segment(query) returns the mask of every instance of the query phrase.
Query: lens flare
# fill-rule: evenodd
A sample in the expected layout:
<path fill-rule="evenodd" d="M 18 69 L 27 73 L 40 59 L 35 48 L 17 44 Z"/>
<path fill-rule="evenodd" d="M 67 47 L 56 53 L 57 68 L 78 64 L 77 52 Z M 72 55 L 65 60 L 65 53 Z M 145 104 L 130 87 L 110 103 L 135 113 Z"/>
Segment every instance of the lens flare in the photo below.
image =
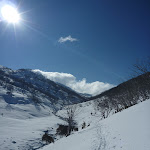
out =
<path fill-rule="evenodd" d="M 1 13 L 3 17 L 3 19 L 9 22 L 10 23 L 18 23 L 20 19 L 20 16 L 18 12 L 17 13 L 17 9 L 9 5 L 6 5 L 1 8 Z"/>

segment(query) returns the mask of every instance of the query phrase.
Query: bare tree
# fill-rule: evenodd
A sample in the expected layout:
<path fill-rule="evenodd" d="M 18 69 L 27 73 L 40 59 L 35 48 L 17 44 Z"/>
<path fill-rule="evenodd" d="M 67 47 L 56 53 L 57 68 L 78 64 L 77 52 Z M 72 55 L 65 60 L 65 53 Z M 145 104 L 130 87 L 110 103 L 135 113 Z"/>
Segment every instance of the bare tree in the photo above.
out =
<path fill-rule="evenodd" d="M 112 108 L 112 104 L 110 99 L 112 98 L 105 97 L 104 100 L 95 100 L 93 104 L 95 105 L 93 105 L 96 112 L 99 111 L 101 114 L 101 119 L 104 119 L 108 117 L 111 112 Z"/>
<path fill-rule="evenodd" d="M 67 106 L 66 109 L 66 113 L 67 117 L 66 120 L 68 124 L 68 135 L 70 135 L 71 131 L 74 129 L 77 124 L 75 120 L 75 118 L 78 113 L 77 105 L 69 105 L 71 106 Z"/>
<path fill-rule="evenodd" d="M 149 88 L 150 86 L 150 56 L 146 57 L 148 58 L 142 59 L 138 59 L 136 63 L 134 64 L 132 69 L 133 73 L 133 77 L 141 75 L 145 74 L 144 75 L 140 83 L 136 83 L 136 88 L 135 86 L 136 91 L 140 92 L 138 94 L 140 95 L 138 95 L 139 97 L 137 98 L 143 97 L 141 98 L 145 99 L 149 98 L 149 94 L 150 94 L 148 86 Z M 140 84 L 144 83 L 145 86 L 146 87 L 142 88 L 146 90 L 141 90 L 140 85 Z"/>
<path fill-rule="evenodd" d="M 142 60 L 140 59 L 138 59 L 136 63 L 133 65 L 132 70 L 136 76 L 139 75 L 144 74 L 150 72 L 150 56 Z"/>

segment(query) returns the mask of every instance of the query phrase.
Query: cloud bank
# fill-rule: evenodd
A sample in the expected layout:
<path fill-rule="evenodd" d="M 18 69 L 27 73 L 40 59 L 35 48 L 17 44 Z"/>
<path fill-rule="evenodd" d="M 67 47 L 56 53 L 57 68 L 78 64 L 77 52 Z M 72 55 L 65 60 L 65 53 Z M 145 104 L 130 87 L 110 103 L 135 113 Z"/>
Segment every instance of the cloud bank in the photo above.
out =
<path fill-rule="evenodd" d="M 46 72 L 36 69 L 38 70 L 33 70 L 33 72 L 39 73 L 46 77 L 47 78 L 55 82 L 60 83 L 76 91 L 76 92 L 86 94 L 84 93 L 89 94 L 93 96 L 97 95 L 113 87 L 114 87 L 114 85 L 107 83 L 105 83 L 97 81 L 91 83 L 87 83 L 86 79 L 85 78 L 81 80 L 77 80 L 76 77 L 71 74 L 66 73 L 52 72 Z"/>
<path fill-rule="evenodd" d="M 77 41 L 79 40 L 75 38 L 73 38 L 69 35 L 68 37 L 59 37 L 61 38 L 57 41 L 60 43 L 63 43 L 68 41 L 72 42 Z"/>

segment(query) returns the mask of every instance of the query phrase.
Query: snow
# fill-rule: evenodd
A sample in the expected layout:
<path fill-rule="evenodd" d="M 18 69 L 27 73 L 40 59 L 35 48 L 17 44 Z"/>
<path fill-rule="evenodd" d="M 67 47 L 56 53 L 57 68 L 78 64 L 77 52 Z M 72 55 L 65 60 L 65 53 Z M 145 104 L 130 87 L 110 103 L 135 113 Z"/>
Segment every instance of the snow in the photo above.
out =
<path fill-rule="evenodd" d="M 58 84 L 51 82 L 40 76 L 39 75 L 37 79 L 33 77 L 37 76 L 29 70 L 22 70 L 14 71 L 10 69 L 0 66 L 0 69 L 7 74 L 13 73 L 12 74 L 17 77 L 26 79 L 27 76 L 31 78 L 27 78 L 27 82 L 34 85 L 40 89 L 36 93 L 36 97 L 38 97 L 39 103 L 32 101 L 32 90 L 30 89 L 26 90 L 21 88 L 22 82 L 19 88 L 13 85 L 13 90 L 9 87 L 15 80 L 9 76 L 5 75 L 8 82 L 4 83 L 2 77 L 0 88 L 0 150 L 36 150 L 34 149 L 43 150 L 114 150 L 150 150 L 150 99 L 129 108 L 113 115 L 110 112 L 110 117 L 101 121 L 101 114 L 94 109 L 94 105 L 93 101 L 89 101 L 81 103 L 74 105 L 78 107 L 75 113 L 75 120 L 77 121 L 79 132 L 73 132 L 70 136 L 66 137 L 61 137 L 56 134 L 56 130 L 59 124 L 65 124 L 65 122 L 61 119 L 66 116 L 66 108 L 62 107 L 75 102 L 81 102 L 86 100 L 68 89 L 66 89 Z M 47 145 L 42 141 L 42 136 L 47 129 L 48 133 L 54 138 L 55 142 L 51 144 Z M 39 91 L 46 91 L 55 96 L 51 99 L 43 93 Z M 83 122 L 87 123 L 86 124 L 86 128 L 82 129 Z M 56 114 L 55 115 L 56 110 L 59 110 Z M 58 109 L 64 108 L 61 110 Z"/>
<path fill-rule="evenodd" d="M 73 132 L 70 136 L 61 138 L 56 136 L 55 143 L 50 144 L 45 146 L 41 139 L 44 131 L 48 130 L 50 134 L 55 135 L 57 127 L 59 123 L 63 124 L 66 123 L 57 116 L 61 116 L 64 117 L 66 112 L 65 108 L 57 112 L 56 116 L 52 113 L 53 109 L 49 106 L 45 105 L 35 105 L 32 103 L 24 103 L 28 100 L 27 98 L 27 94 L 23 94 L 15 89 L 12 93 L 13 96 L 10 96 L 7 103 L 5 98 L 9 96 L 6 89 L 0 87 L 0 150 L 36 150 L 34 149 L 43 150 L 107 150 L 150 150 L 150 116 L 149 118 L 150 110 L 150 100 L 145 101 L 113 115 L 106 119 L 101 120 L 100 112 L 95 112 L 93 101 L 90 101 L 77 104 L 77 110 L 75 118 L 78 124 L 79 132 Z M 82 130 L 82 124 L 84 121 L 86 124 L 86 128 Z M 47 100 L 41 97 L 40 97 L 43 101 Z M 61 100 L 57 105 L 60 104 L 61 106 Z M 14 103 L 16 99 L 18 103 Z M 20 102 L 21 99 L 24 102 Z"/>
<path fill-rule="evenodd" d="M 45 117 L 30 119 L 23 119 L 25 120 L 11 118 L 7 118 L 3 116 L 0 116 L 0 150 L 10 150 L 8 149 L 15 150 L 22 150 L 35 149 L 39 147 L 43 146 L 43 144 L 41 140 L 42 136 L 43 135 L 45 130 L 48 130 L 52 132 L 51 133 L 55 132 L 51 129 L 54 128 L 54 130 L 57 126 L 56 123 L 62 123 L 64 122 L 57 117 L 53 115 L 54 116 Z"/>
<path fill-rule="evenodd" d="M 76 108 L 75 115 L 75 120 L 77 121 L 79 130 L 81 128 L 82 128 L 83 121 L 84 123 L 85 121 L 87 125 L 93 123 L 91 124 L 95 124 L 95 123 L 100 120 L 100 113 L 96 112 L 98 113 L 95 115 L 95 111 L 93 107 L 93 102 L 91 101 L 87 101 L 89 102 L 85 102 L 78 104 L 76 104 L 77 110 Z M 62 108 L 64 109 L 58 111 L 57 114 L 59 116 L 63 117 L 67 117 L 66 110 L 66 108 Z M 92 116 L 91 114 L 92 112 Z"/>
<path fill-rule="evenodd" d="M 150 116 L 149 118 L 150 110 L 150 100 L 144 102 L 130 108 L 107 119 L 103 121 L 104 124 L 108 126 L 109 124 L 109 128 L 110 132 L 113 136 L 116 135 L 116 138 L 118 134 L 119 136 L 119 137 L 122 141 L 122 149 L 135 150 L 150 150 Z"/>
<path fill-rule="evenodd" d="M 10 104 L 6 102 L 3 98 L 3 97 L 0 96 L 0 116 L 2 113 L 4 117 L 14 118 L 19 119 L 26 119 L 38 117 L 50 116 L 48 115 L 52 114 L 52 109 L 50 107 L 46 106 L 43 107 L 39 105 L 29 104 Z M 14 101 L 15 96 L 14 98 L 9 99 L 9 101 Z M 23 102 L 22 98 L 19 100 L 17 100 L 21 103 L 22 100 Z"/>
<path fill-rule="evenodd" d="M 86 128 L 67 137 L 65 137 L 57 141 L 53 144 L 51 144 L 40 149 L 41 150 L 63 150 L 61 149 L 70 150 L 98 150 L 99 145 L 100 147 L 101 140 L 103 140 L 103 144 L 106 144 L 105 150 L 110 150 L 150 150 L 150 116 L 149 118 L 150 110 L 150 100 L 146 100 L 148 101 L 143 102 L 125 110 L 110 117 L 93 124 Z"/>

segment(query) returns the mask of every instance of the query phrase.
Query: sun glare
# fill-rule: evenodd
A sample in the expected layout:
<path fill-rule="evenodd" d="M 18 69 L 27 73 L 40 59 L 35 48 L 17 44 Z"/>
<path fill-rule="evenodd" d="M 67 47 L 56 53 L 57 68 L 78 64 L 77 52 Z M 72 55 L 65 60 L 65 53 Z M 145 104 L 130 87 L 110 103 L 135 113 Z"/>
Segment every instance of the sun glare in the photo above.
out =
<path fill-rule="evenodd" d="M 18 12 L 17 13 L 17 9 L 9 5 L 6 5 L 1 8 L 1 13 L 4 19 L 5 20 L 9 22 L 10 23 L 18 23 L 20 19 L 20 16 Z"/>

